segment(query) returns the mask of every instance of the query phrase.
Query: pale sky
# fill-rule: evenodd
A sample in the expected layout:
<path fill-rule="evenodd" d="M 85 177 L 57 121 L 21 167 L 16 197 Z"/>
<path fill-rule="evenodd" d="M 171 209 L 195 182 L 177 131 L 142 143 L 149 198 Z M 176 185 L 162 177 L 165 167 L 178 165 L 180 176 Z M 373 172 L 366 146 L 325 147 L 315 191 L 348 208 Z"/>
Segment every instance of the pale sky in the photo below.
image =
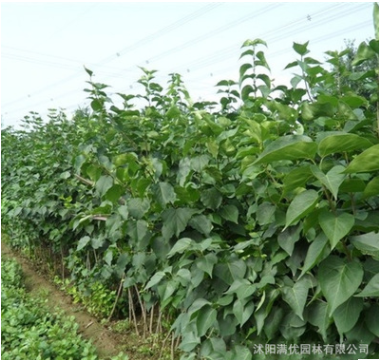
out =
<path fill-rule="evenodd" d="M 163 86 L 167 85 L 168 74 L 176 72 L 181 74 L 193 100 L 214 100 L 217 89 L 213 86 L 219 81 L 225 79 L 238 80 L 240 48 L 244 40 L 260 38 L 267 42 L 268 48 L 264 50 L 272 71 L 271 75 L 277 85 L 290 77 L 292 71 L 283 72 L 284 66 L 298 58 L 292 47 L 293 42 L 303 43 L 309 41 L 310 56 L 322 61 L 326 60 L 324 52 L 330 50 L 343 50 L 344 39 L 355 40 L 355 44 L 374 37 L 372 14 L 373 2 L 267 2 L 263 3 L 251 2 L 102 2 L 38 2 L 1 2 L 1 106 L 2 128 L 12 125 L 16 126 L 29 111 L 36 111 L 45 119 L 49 108 L 63 108 L 69 113 L 88 104 L 84 90 L 88 76 L 83 65 L 95 72 L 94 80 L 109 85 L 109 94 L 120 92 L 127 94 L 144 92 L 137 81 L 142 74 L 138 66 L 158 70 L 156 81 Z"/>

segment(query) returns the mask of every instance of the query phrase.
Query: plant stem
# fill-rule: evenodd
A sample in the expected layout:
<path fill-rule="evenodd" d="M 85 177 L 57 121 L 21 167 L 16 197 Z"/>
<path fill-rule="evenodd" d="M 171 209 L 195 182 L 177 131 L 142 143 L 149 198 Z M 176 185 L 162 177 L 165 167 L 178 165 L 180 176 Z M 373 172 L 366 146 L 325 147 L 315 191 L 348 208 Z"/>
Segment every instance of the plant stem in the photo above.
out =
<path fill-rule="evenodd" d="M 76 174 L 74 174 L 75 177 L 83 183 L 90 186 L 94 186 L 96 184 L 90 180 L 84 178 Z"/>
<path fill-rule="evenodd" d="M 150 318 L 149 331 L 151 335 L 153 331 L 153 327 L 154 311 L 155 305 L 153 305 L 150 312 Z"/>
<path fill-rule="evenodd" d="M 351 261 L 352 259 L 349 249 L 348 249 L 345 241 L 342 241 L 342 244 L 346 254 L 348 261 Z"/>
<path fill-rule="evenodd" d="M 158 320 L 157 319 L 156 333 L 158 333 L 162 331 L 161 322 L 162 317 L 162 313 L 163 312 L 159 311 Z"/>
<path fill-rule="evenodd" d="M 174 334 L 172 334 L 171 341 L 171 360 L 174 360 L 175 354 L 175 339 Z"/>
<path fill-rule="evenodd" d="M 129 305 L 129 309 L 131 309 L 131 313 L 133 320 L 134 325 L 135 327 L 135 331 L 138 336 L 140 335 L 137 324 L 137 321 L 135 312 L 133 300 L 131 290 L 129 287 L 128 292 L 128 297 Z"/>
<path fill-rule="evenodd" d="M 120 282 L 117 292 L 116 298 L 112 309 L 110 314 L 108 318 L 108 321 L 110 321 L 116 308 L 117 304 L 122 293 L 123 289 L 124 276 L 123 276 Z"/>
<path fill-rule="evenodd" d="M 135 284 L 134 286 L 137 296 L 140 306 L 142 314 L 143 322 L 143 335 L 144 339 L 146 337 L 147 327 L 147 322 L 146 309 L 144 305 L 140 296 L 139 290 L 137 286 Z"/>

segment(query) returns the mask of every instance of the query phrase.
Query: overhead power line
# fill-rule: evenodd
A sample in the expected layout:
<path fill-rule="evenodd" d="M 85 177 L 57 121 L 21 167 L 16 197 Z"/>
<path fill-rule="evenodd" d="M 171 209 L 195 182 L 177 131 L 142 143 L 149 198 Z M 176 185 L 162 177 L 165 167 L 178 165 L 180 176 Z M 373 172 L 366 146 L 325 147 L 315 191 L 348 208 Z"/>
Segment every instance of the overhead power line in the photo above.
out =
<path fill-rule="evenodd" d="M 297 20 L 290 22 L 283 26 L 271 30 L 258 37 L 263 37 L 263 39 L 270 43 L 274 43 L 295 34 L 300 34 L 309 29 L 316 28 L 352 14 L 367 8 L 367 6 L 361 4 L 350 7 L 345 4 L 336 4 L 313 14 L 310 14 L 312 21 L 305 21 L 303 17 Z M 188 65 L 183 65 L 183 68 L 191 67 L 191 72 L 203 69 L 211 65 L 213 66 L 235 55 L 236 47 L 232 46 L 217 52 L 211 56 L 199 58 Z M 251 14 L 238 19 L 231 23 L 227 24 L 222 27 L 205 34 L 186 43 L 181 46 L 189 47 L 201 41 L 203 37 L 207 38 L 211 37 L 210 33 L 219 34 L 221 28 L 234 27 L 230 25 L 239 21 L 251 15 Z M 369 25 L 370 21 L 362 23 L 325 35 L 319 38 L 328 39 L 343 34 L 349 30 L 362 28 L 365 24 Z M 271 58 L 293 50 L 291 49 L 284 49 L 270 55 Z M 163 53 L 157 55 L 150 59 L 169 56 L 171 49 Z M 32 106 L 36 106 L 48 102 L 44 100 Z M 119 77 L 120 73 L 107 75 L 113 77 Z M 61 98 L 72 92 L 67 92 L 62 95 L 57 96 Z M 321 41 L 316 39 L 311 40 L 312 44 Z M 297 26 L 305 22 L 307 25 Z M 126 47 L 123 51 L 129 51 Z M 30 108 L 30 106 L 26 106 L 23 108 Z M 53 83 L 50 88 L 55 86 Z M 109 60 L 114 57 L 108 57 Z M 191 79 L 192 82 L 197 79 Z M 124 69 L 123 72 L 129 69 Z M 17 110 L 24 110 L 22 108 Z"/>
<path fill-rule="evenodd" d="M 105 64 L 110 62 L 119 56 L 124 54 L 128 51 L 130 51 L 145 45 L 150 42 L 170 32 L 175 30 L 181 26 L 209 12 L 224 4 L 222 3 L 210 3 L 176 21 L 171 24 L 136 42 L 135 43 L 120 50 L 114 55 L 109 56 L 105 58 L 97 64 L 102 66 Z M 58 82 L 53 83 L 34 92 L 32 96 L 35 96 L 57 86 L 64 84 L 81 75 L 82 75 L 82 70 Z M 20 102 L 24 100 L 24 97 L 20 97 L 3 105 L 3 107 L 7 107 Z"/>
<path fill-rule="evenodd" d="M 259 11 L 255 11 L 246 16 L 237 19 L 223 26 L 213 30 L 207 33 L 180 45 L 178 45 L 162 53 L 152 57 L 148 60 L 149 62 L 160 59 L 198 43 L 211 37 L 219 34 L 231 28 L 239 25 L 253 18 L 260 16 L 269 11 L 283 5 L 281 4 L 272 4 L 264 8 Z"/>
<path fill-rule="evenodd" d="M 112 55 L 100 61 L 100 65 L 107 63 L 127 53 L 143 46 L 157 39 L 162 36 L 175 30 L 193 20 L 209 12 L 224 4 L 222 3 L 211 3 L 193 12 L 175 22 L 140 40 L 132 44 L 127 46 L 120 50 L 114 55 Z"/>
<path fill-rule="evenodd" d="M 311 25 L 304 17 L 289 23 L 279 28 L 275 28 L 270 31 L 257 35 L 256 37 L 262 37 L 269 45 L 294 35 L 301 34 L 310 29 L 316 28 L 320 26 L 367 8 L 367 6 L 360 4 L 352 8 L 346 8 L 345 4 L 338 4 L 327 8 L 317 13 L 311 14 L 313 20 Z M 236 44 L 215 52 L 212 56 L 203 56 L 191 62 L 192 63 L 183 64 L 182 69 L 191 69 L 191 72 L 198 69 L 202 69 L 209 66 L 213 66 L 221 60 L 224 61 L 232 57 L 235 57 L 236 51 L 240 46 L 240 44 Z M 332 9 L 336 10 L 341 7 L 346 9 L 345 10 L 337 11 L 339 13 L 331 12 Z M 292 25 L 297 25 L 301 22 L 305 22 L 304 26 L 297 27 Z M 330 13 L 330 16 L 321 16 L 326 13 Z"/>

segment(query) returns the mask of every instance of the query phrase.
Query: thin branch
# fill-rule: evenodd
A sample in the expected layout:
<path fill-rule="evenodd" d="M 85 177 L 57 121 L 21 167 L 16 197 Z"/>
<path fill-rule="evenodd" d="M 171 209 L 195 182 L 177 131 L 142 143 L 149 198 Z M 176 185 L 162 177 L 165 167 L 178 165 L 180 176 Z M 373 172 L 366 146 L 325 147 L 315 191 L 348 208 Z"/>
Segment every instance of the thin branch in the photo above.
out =
<path fill-rule="evenodd" d="M 108 318 L 108 322 L 110 321 L 116 308 L 118 302 L 121 296 L 123 289 L 124 276 L 123 276 L 120 282 L 117 292 L 116 298 L 112 309 L 110 314 Z"/>
<path fill-rule="evenodd" d="M 175 339 L 174 334 L 172 334 L 171 343 L 171 360 L 175 360 Z"/>
<path fill-rule="evenodd" d="M 155 305 L 152 305 L 152 307 L 150 313 L 150 318 L 149 331 L 151 335 L 153 331 L 153 325 L 154 315 L 154 311 Z"/>
<path fill-rule="evenodd" d="M 158 316 L 156 330 L 155 332 L 157 333 L 162 332 L 162 328 L 161 324 L 162 318 L 162 313 L 163 312 L 159 311 L 159 315 Z"/>
<path fill-rule="evenodd" d="M 135 327 L 135 331 L 138 336 L 140 335 L 139 331 L 138 330 L 137 321 L 134 306 L 131 290 L 129 287 L 128 291 L 129 307 L 130 309 L 131 307 L 131 313 L 133 318 L 133 322 Z"/>
<path fill-rule="evenodd" d="M 165 345 L 170 336 L 171 334 L 172 336 L 172 331 L 169 331 L 167 335 L 163 341 L 161 347 L 161 349 L 158 359 L 161 359 L 163 354 L 164 348 L 165 350 Z"/>
<path fill-rule="evenodd" d="M 94 186 L 96 184 L 90 180 L 84 178 L 79 175 L 75 174 L 73 175 L 79 180 L 85 184 L 90 186 Z"/>
<path fill-rule="evenodd" d="M 140 296 L 139 290 L 137 286 L 136 285 L 134 286 L 137 296 L 141 309 L 143 321 L 143 335 L 144 339 L 146 337 L 147 327 L 147 322 L 146 309 Z"/>
<path fill-rule="evenodd" d="M 92 217 L 93 220 L 106 221 L 107 221 L 108 217 L 107 215 L 96 215 Z"/>

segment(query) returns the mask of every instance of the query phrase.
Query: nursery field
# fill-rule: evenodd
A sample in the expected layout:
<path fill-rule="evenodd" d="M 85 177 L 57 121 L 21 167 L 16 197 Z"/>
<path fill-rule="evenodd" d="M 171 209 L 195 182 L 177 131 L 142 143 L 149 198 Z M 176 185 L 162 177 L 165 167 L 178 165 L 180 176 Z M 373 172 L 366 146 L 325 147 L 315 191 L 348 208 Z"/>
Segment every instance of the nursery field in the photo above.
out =
<path fill-rule="evenodd" d="M 52 110 L 47 121 L 34 112 L 25 117 L 22 131 L 9 128 L 2 130 L 2 225 L 10 248 L 28 258 L 77 304 L 84 306 L 93 317 L 104 324 L 119 324 L 118 331 L 139 340 L 123 346 L 130 359 L 232 360 L 379 359 L 379 6 L 374 2 L 374 36 L 354 49 L 325 52 L 325 59 L 312 58 L 310 44 L 293 44 L 294 62 L 282 66 L 294 72 L 290 86 L 276 84 L 265 57 L 266 44 L 262 39 L 248 40 L 241 47 L 239 79 L 221 81 L 217 85 L 220 97 L 218 102 L 193 102 L 179 74 L 171 74 L 168 84 L 156 84 L 153 70 L 142 68 L 139 82 L 145 90 L 141 95 L 118 94 L 124 104 L 115 106 L 107 92 L 108 86 L 96 81 L 93 72 L 86 68 L 89 79 L 86 90 L 91 108 L 77 110 L 72 119 L 62 112 Z M 6 260 L 1 264 L 7 268 L 3 286 L 5 301 L 1 311 L 18 316 L 12 302 L 25 303 L 30 318 L 44 323 L 43 334 L 25 327 L 16 341 L 36 343 L 36 359 L 98 359 L 86 342 L 67 329 L 68 342 L 74 341 L 82 355 L 50 354 L 56 341 L 42 343 L 45 333 L 56 332 L 62 344 L 62 330 L 25 297 L 17 265 Z M 22 353 L 29 345 L 13 347 L 3 335 L 2 355 L 6 359 L 27 359 Z M 7 333 L 12 340 L 15 330 L 6 322 Z M 138 109 L 134 100 L 143 101 L 146 105 Z"/>

